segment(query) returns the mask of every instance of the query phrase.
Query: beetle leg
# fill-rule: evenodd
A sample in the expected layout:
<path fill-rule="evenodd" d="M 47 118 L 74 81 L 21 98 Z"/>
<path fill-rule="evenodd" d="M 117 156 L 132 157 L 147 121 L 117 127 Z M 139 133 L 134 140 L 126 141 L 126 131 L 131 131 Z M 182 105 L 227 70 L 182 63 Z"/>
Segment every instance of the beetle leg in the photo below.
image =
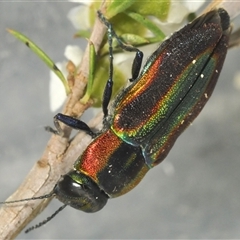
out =
<path fill-rule="evenodd" d="M 104 120 L 108 115 L 108 106 L 111 98 L 112 92 L 113 83 L 112 78 L 109 78 L 106 84 L 103 95 L 102 109 L 104 114 Z"/>
<path fill-rule="evenodd" d="M 94 138 L 96 135 L 90 128 L 86 123 L 76 118 L 59 113 L 58 114 L 54 116 L 54 124 L 56 128 L 57 129 L 54 129 L 50 127 L 45 127 L 46 130 L 55 134 L 62 136 L 64 135 L 63 129 L 60 126 L 59 122 L 61 122 L 70 127 L 77 130 L 81 130 L 85 132 L 89 135 Z"/>
<path fill-rule="evenodd" d="M 139 49 L 132 46 L 128 45 L 122 41 L 122 40 L 116 33 L 112 27 L 111 23 L 108 21 L 100 11 L 97 11 L 99 19 L 104 23 L 108 30 L 108 40 L 110 36 L 111 40 L 114 36 L 117 41 L 118 41 L 119 47 L 126 51 L 132 52 L 136 52 L 136 53 L 132 66 L 132 78 L 128 80 L 130 81 L 134 81 L 138 76 L 141 68 L 143 56 L 143 52 L 139 50 Z M 110 45 L 109 46 L 110 48 Z"/>
<path fill-rule="evenodd" d="M 132 66 L 132 78 L 128 80 L 131 82 L 132 82 L 136 79 L 137 79 L 138 76 L 141 68 L 143 57 L 143 52 L 139 50 L 136 53 Z"/>
<path fill-rule="evenodd" d="M 102 107 L 104 115 L 105 120 L 108 115 L 108 107 L 111 97 L 112 93 L 113 81 L 113 55 L 112 40 L 114 36 L 117 41 L 118 41 L 119 47 L 126 51 L 132 52 L 136 52 L 136 53 L 132 66 L 132 75 L 131 79 L 129 79 L 130 82 L 134 81 L 138 76 L 140 71 L 143 57 L 143 53 L 139 49 L 132 46 L 126 45 L 116 33 L 112 27 L 111 23 L 106 19 L 100 11 L 98 11 L 98 16 L 100 20 L 104 23 L 107 28 L 108 35 L 109 53 L 109 64 L 110 62 L 109 69 L 109 77 L 104 90 L 103 97 Z"/>
<path fill-rule="evenodd" d="M 131 73 L 132 75 L 131 79 L 129 79 L 130 82 L 134 81 L 138 76 L 141 68 L 143 56 L 143 52 L 139 50 L 139 49 L 129 45 L 126 45 L 121 39 L 115 32 L 112 27 L 108 28 L 111 32 L 111 36 L 114 37 L 118 41 L 119 47 L 126 51 L 131 52 L 136 52 L 135 57 L 133 61 Z M 111 25 L 111 24 L 109 25 L 110 27 Z"/>
<path fill-rule="evenodd" d="M 103 94 L 103 98 L 102 107 L 104 115 L 104 120 L 108 115 L 108 107 L 111 97 L 112 93 L 113 81 L 113 56 L 112 39 L 112 33 L 113 31 L 112 26 L 109 22 L 108 26 L 108 30 L 107 28 L 108 34 L 109 54 L 109 77 L 104 90 Z"/>
<path fill-rule="evenodd" d="M 129 80 L 131 82 L 133 82 L 138 76 L 141 68 L 143 56 L 143 52 L 139 50 L 139 49 L 132 46 L 126 45 L 121 39 L 115 32 L 112 27 L 108 28 L 111 32 L 111 36 L 114 36 L 117 41 L 118 41 L 119 47 L 126 51 L 131 52 L 136 52 L 135 57 L 133 61 L 131 72 L 132 76 Z M 108 25 L 110 26 L 112 25 Z"/>

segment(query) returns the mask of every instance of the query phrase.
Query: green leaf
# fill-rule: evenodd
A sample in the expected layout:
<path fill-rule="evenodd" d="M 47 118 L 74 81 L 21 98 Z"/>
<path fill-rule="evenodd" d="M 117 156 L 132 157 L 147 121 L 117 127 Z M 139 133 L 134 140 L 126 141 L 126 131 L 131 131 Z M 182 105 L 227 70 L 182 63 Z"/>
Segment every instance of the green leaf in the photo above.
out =
<path fill-rule="evenodd" d="M 160 20 L 162 21 L 166 20 L 166 19 L 168 15 L 171 3 L 171 0 L 145 0 L 141 1 L 137 1 L 128 9 L 129 11 L 137 13 L 144 16 L 154 16 Z"/>
<path fill-rule="evenodd" d="M 7 31 L 21 41 L 26 44 L 26 46 L 30 48 L 36 55 L 42 59 L 45 63 L 59 78 L 62 82 L 65 88 L 65 89 L 67 96 L 70 92 L 70 89 L 67 81 L 62 73 L 55 64 L 46 53 L 44 53 L 42 49 L 41 49 L 34 43 L 28 38 L 22 34 L 16 31 L 11 29 L 7 29 Z"/>
<path fill-rule="evenodd" d="M 143 45 L 148 44 L 150 43 L 148 39 L 135 34 L 123 34 L 122 33 L 121 38 L 125 43 L 135 46 Z"/>
<path fill-rule="evenodd" d="M 91 95 L 93 87 L 94 79 L 94 75 L 96 64 L 96 54 L 94 46 L 92 42 L 89 42 L 89 76 L 87 85 L 87 89 L 85 94 L 80 101 L 85 104 L 89 99 Z"/>
<path fill-rule="evenodd" d="M 130 33 L 136 35 L 141 36 L 145 36 L 147 31 L 147 29 L 140 23 L 135 20 L 129 16 L 128 16 L 125 12 L 123 13 L 118 14 L 111 19 L 111 23 L 117 35 L 121 37 L 121 35 Z"/>
<path fill-rule="evenodd" d="M 102 57 L 101 57 L 95 61 L 94 66 L 95 70 L 94 71 L 94 75 L 93 80 L 88 79 L 91 83 L 88 82 L 86 93 L 82 99 L 81 98 L 81 102 L 85 103 L 90 98 L 94 100 L 94 102 L 93 106 L 96 107 L 101 107 L 102 101 L 102 96 L 107 80 L 109 77 L 109 56 L 107 55 Z M 116 96 L 116 94 L 123 86 L 126 82 L 126 78 L 122 71 L 118 69 L 119 68 L 115 65 L 114 64 L 113 78 L 114 80 L 112 97 Z"/>
<path fill-rule="evenodd" d="M 142 15 L 134 12 L 126 12 L 127 15 L 133 19 L 140 23 L 148 29 L 156 36 L 160 39 L 160 41 L 164 39 L 165 38 L 165 34 L 159 29 L 159 27 L 150 20 Z"/>
<path fill-rule="evenodd" d="M 85 38 L 89 39 L 90 37 L 90 31 L 88 30 L 81 30 L 74 34 L 74 37 L 78 37 Z"/>
<path fill-rule="evenodd" d="M 122 1 L 117 0 L 113 0 L 107 9 L 106 14 L 105 14 L 108 19 L 109 19 L 116 15 L 117 14 L 122 12 L 129 8 L 129 7 L 133 5 L 132 4 L 136 2 L 136 0 L 120 0 Z"/>

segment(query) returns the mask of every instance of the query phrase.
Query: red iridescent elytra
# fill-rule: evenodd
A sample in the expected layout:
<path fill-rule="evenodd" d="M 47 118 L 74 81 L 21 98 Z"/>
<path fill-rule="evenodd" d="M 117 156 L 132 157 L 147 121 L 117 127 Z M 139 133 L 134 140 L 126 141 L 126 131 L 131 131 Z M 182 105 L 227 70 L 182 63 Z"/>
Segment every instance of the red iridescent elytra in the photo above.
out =
<path fill-rule="evenodd" d="M 99 211 L 106 203 L 108 198 L 117 197 L 126 193 L 136 186 L 150 169 L 161 162 L 167 155 L 178 137 L 199 114 L 211 95 L 221 71 L 227 51 L 230 32 L 231 32 L 228 13 L 223 8 L 209 12 L 201 16 L 174 34 L 160 45 L 158 49 L 150 56 L 138 77 L 116 97 L 110 114 L 105 107 L 105 126 L 98 136 L 92 141 L 76 162 L 72 171 L 67 174 L 57 183 L 54 193 L 59 200 L 68 205 L 87 212 Z M 112 83 L 108 81 L 104 95 L 104 102 L 108 102 Z M 67 120 L 63 120 L 61 113 L 57 119 L 68 125 L 75 127 Z M 109 22 L 104 22 L 109 28 Z M 71 194 L 66 187 L 71 188 Z M 86 129 L 82 125 L 79 129 Z"/>

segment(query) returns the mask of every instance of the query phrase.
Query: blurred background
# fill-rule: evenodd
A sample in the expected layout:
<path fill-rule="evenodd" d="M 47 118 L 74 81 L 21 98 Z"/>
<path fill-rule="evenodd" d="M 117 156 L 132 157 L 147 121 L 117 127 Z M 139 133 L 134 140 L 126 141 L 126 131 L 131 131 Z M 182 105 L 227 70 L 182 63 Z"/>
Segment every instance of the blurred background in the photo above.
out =
<path fill-rule="evenodd" d="M 106 239 L 125 238 L 147 239 L 154 238 L 239 238 L 240 234 L 240 161 L 239 157 L 240 149 L 240 90 L 234 87 L 233 80 L 240 67 L 240 48 L 229 51 L 221 76 L 211 99 L 196 121 L 191 125 L 179 139 L 165 161 L 148 173 L 139 186 L 124 196 L 109 201 L 105 208 L 96 214 L 87 214 L 68 207 L 46 225 L 28 234 L 21 233 L 18 239 L 47 239 L 102 238 Z M 49 70 L 27 47 L 5 31 L 6 28 L 13 28 L 28 36 L 43 49 L 56 62 L 64 60 L 64 47 L 69 44 L 82 45 L 85 41 L 71 38 L 76 31 L 67 18 L 67 12 L 78 4 L 74 3 L 0 2 L 0 9 L 0 147 L 0 201 L 4 201 L 12 192 L 16 190 L 37 159 L 39 159 L 50 136 L 44 130 L 44 126 L 52 124 L 52 119 L 55 113 L 50 112 L 49 105 Z M 48 207 L 30 225 L 34 225 L 51 215 L 61 204 L 55 198 Z"/>

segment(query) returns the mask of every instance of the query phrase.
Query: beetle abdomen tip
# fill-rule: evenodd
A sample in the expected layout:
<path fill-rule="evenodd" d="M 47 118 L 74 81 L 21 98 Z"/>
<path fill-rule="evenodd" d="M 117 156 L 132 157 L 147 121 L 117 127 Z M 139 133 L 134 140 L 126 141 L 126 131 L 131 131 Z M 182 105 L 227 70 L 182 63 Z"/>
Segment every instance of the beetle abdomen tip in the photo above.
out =
<path fill-rule="evenodd" d="M 221 8 L 219 8 L 218 11 L 219 15 L 221 19 L 221 24 L 223 31 L 228 30 L 230 25 L 230 19 L 229 15 L 225 9 Z"/>

